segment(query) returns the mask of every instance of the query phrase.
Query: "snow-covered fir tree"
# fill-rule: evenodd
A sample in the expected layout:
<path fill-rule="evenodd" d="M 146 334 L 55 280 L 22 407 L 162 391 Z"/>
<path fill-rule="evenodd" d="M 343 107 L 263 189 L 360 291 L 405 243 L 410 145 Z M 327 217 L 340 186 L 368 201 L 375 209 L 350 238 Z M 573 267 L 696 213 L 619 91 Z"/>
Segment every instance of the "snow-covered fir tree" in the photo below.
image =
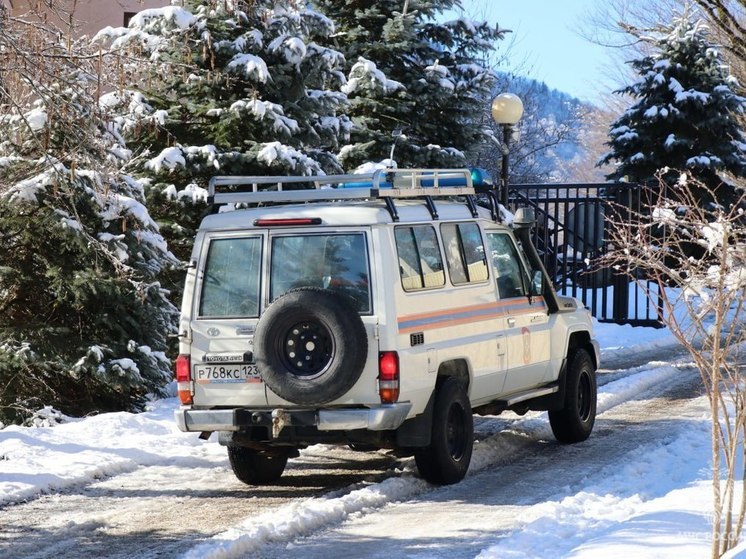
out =
<path fill-rule="evenodd" d="M 613 180 L 626 178 L 631 182 L 641 183 L 656 182 L 656 171 L 670 167 L 670 172 L 662 176 L 673 184 L 679 175 L 678 171 L 686 170 L 711 189 L 721 184 L 720 172 L 725 171 L 737 176 L 746 176 L 746 143 L 738 120 L 743 111 L 744 99 L 735 93 L 738 84 L 729 74 L 718 50 L 712 42 L 706 25 L 700 20 L 693 21 L 689 14 L 684 14 L 653 37 L 642 37 L 653 46 L 651 54 L 630 62 L 640 79 L 619 91 L 634 98 L 634 104 L 612 124 L 609 134 L 611 151 L 602 157 L 601 163 L 616 163 L 616 169 L 606 177 Z M 717 191 L 718 202 L 724 202 L 731 198 L 732 188 L 724 183 Z"/>
<path fill-rule="evenodd" d="M 119 169 L 129 156 L 115 125 L 96 101 L 97 87 L 92 68 L 79 66 L 96 58 L 58 42 L 55 33 L 45 33 L 38 24 L 25 26 L 7 18 L 0 39 L 14 42 L 13 55 L 5 58 L 3 90 L 14 100 L 0 105 L 0 341 L 0 422 L 20 421 L 39 408 L 49 405 L 74 416 L 104 411 L 141 409 L 149 394 L 162 394 L 172 375 L 170 362 L 166 355 L 168 335 L 175 332 L 177 312 L 157 280 L 161 271 L 176 262 L 146 209 L 142 185 Z"/>
<path fill-rule="evenodd" d="M 121 91 L 119 109 L 124 111 L 126 144 L 136 153 L 130 168 L 135 175 L 147 181 L 148 208 L 157 219 L 172 251 L 183 260 L 188 258 L 193 234 L 204 208 L 205 187 L 210 177 L 221 174 L 262 175 L 315 175 L 341 172 L 336 154 L 347 141 L 351 124 L 345 113 L 346 95 L 339 90 L 345 83 L 343 55 L 319 43 L 335 31 L 331 20 L 296 0 L 215 0 L 203 1 L 188 0 L 182 5 L 141 11 L 130 20 L 128 28 L 106 29 L 99 33 L 96 40 L 108 43 L 113 52 L 143 52 L 149 63 L 123 64 L 138 90 Z M 177 276 L 170 287 L 178 290 L 183 276 Z"/>
<path fill-rule="evenodd" d="M 347 60 L 348 82 L 344 89 L 350 98 L 350 113 L 354 124 L 350 143 L 341 150 L 340 157 L 346 169 L 351 169 L 370 161 L 379 161 L 388 157 L 394 140 L 394 130 L 401 129 L 404 135 L 396 143 L 395 159 L 399 166 L 430 167 L 464 166 L 485 139 L 478 117 L 488 105 L 495 73 L 485 66 L 487 57 L 505 32 L 484 22 L 475 22 L 463 17 L 440 23 L 435 19 L 444 12 L 461 8 L 460 0 L 314 0 L 314 4 L 335 21 L 338 29 L 331 44 L 343 52 Z"/>

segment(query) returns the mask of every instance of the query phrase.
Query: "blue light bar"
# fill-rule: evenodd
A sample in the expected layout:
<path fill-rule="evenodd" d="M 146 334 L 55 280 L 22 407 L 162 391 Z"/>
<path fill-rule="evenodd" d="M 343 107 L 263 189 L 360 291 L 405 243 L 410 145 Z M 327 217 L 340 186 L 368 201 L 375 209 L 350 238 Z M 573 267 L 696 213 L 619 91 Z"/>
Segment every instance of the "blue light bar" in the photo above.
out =
<path fill-rule="evenodd" d="M 482 168 L 471 168 L 471 174 L 472 182 L 475 187 L 480 186 L 487 186 L 491 187 L 495 185 L 494 184 L 491 176 L 487 170 Z"/>
<path fill-rule="evenodd" d="M 459 177 L 455 177 L 451 178 L 439 178 L 437 181 L 437 185 L 440 187 L 460 187 L 467 186 L 467 182 L 465 178 Z M 436 179 L 422 179 L 419 184 L 423 187 L 434 187 L 436 183 Z"/>
<path fill-rule="evenodd" d="M 336 188 L 373 188 L 374 186 L 373 181 L 362 181 L 360 182 L 356 182 L 340 183 Z M 393 188 L 393 184 L 390 182 L 379 182 L 378 185 L 382 188 Z"/>
<path fill-rule="evenodd" d="M 473 187 L 484 186 L 492 187 L 493 184 L 492 179 L 488 171 L 482 168 L 473 168 L 470 170 Z M 437 180 L 438 187 L 464 187 L 468 186 L 467 181 L 465 177 L 444 177 Z M 364 181 L 340 183 L 336 188 L 374 188 L 374 182 L 369 180 Z M 421 178 L 419 181 L 419 187 L 434 187 L 436 183 L 434 172 L 431 178 Z M 390 181 L 378 182 L 379 188 L 393 188 L 393 185 Z M 429 176 L 425 173 L 424 176 Z"/>

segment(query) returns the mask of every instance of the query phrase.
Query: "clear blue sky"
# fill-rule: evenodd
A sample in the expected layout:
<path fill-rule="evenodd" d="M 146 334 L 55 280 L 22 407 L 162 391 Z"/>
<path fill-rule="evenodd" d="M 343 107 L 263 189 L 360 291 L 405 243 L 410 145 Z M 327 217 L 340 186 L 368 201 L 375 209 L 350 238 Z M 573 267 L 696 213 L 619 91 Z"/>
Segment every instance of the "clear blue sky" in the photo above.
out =
<path fill-rule="evenodd" d="M 500 27 L 513 30 L 498 46 L 500 53 L 509 48 L 509 67 L 502 70 L 516 70 L 519 74 L 545 82 L 549 87 L 561 90 L 582 99 L 593 100 L 600 89 L 608 90 L 609 86 L 604 86 L 604 62 L 609 56 L 608 49 L 590 42 L 579 35 L 579 30 L 588 24 L 587 14 L 598 4 L 598 0 L 463 0 L 463 5 L 470 17 L 476 20 L 485 19 L 492 24 L 498 23 Z"/>

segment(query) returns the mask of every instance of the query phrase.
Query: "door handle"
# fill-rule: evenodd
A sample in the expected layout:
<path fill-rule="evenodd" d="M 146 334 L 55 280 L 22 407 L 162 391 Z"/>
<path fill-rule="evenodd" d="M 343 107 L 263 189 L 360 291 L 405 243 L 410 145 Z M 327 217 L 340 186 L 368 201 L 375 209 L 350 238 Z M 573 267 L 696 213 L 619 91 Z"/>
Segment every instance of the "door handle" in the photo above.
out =
<path fill-rule="evenodd" d="M 507 318 L 507 323 L 509 327 L 514 327 L 516 323 L 516 319 L 511 317 Z"/>

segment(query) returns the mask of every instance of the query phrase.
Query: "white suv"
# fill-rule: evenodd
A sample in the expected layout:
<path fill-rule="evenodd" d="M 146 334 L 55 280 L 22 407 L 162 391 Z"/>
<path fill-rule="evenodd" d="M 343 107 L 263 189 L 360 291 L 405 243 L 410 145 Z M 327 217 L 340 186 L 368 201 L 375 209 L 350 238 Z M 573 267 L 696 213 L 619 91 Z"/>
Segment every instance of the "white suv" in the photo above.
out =
<path fill-rule="evenodd" d="M 316 443 L 343 444 L 366 449 L 388 448 L 413 455 L 422 477 L 438 485 L 459 482 L 468 470 L 473 444 L 473 414 L 548 410 L 552 429 L 559 442 L 572 443 L 587 439 L 595 420 L 598 347 L 592 336 L 590 314 L 575 300 L 556 295 L 529 240 L 530 220 L 520 209 L 511 226 L 502 222 L 501 210 L 492 190 L 482 195 L 488 207 L 480 207 L 469 170 L 381 170 L 371 176 L 350 175 L 318 177 L 215 177 L 210 184 L 210 199 L 219 210 L 204 219 L 197 234 L 185 286 L 176 374 L 181 407 L 175 414 L 179 429 L 208 436 L 217 430 L 238 479 L 250 484 L 269 483 L 280 478 L 289 457 L 297 456 L 300 449 Z"/>

